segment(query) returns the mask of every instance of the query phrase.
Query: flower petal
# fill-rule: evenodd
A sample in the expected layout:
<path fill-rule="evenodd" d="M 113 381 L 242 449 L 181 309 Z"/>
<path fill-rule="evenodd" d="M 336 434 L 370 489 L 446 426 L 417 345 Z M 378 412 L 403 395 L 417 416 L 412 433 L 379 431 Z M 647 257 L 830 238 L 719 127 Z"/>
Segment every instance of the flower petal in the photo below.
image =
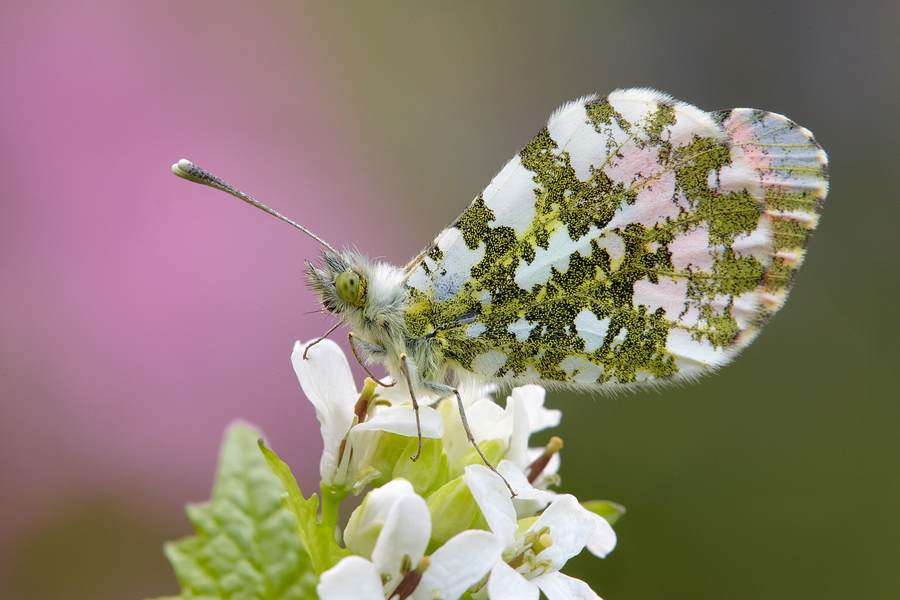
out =
<path fill-rule="evenodd" d="M 415 413 L 411 405 L 403 405 L 379 408 L 371 418 L 353 428 L 353 431 L 383 431 L 409 437 L 417 437 L 417 429 Z M 439 438 L 443 436 L 443 420 L 440 415 L 435 409 L 424 406 L 419 406 L 419 414 L 422 430 L 422 438 Z"/>
<path fill-rule="evenodd" d="M 562 412 L 556 409 L 548 409 L 544 407 L 544 403 L 546 391 L 543 387 L 536 385 L 527 385 L 514 388 L 511 393 L 511 397 L 518 399 L 521 401 L 527 413 L 531 434 L 547 428 L 559 426 L 561 420 Z"/>
<path fill-rule="evenodd" d="M 496 563 L 493 568 L 487 584 L 488 597 L 492 600 L 537 600 L 540 592 L 538 587 L 524 578 L 523 576 L 501 560 Z"/>
<path fill-rule="evenodd" d="M 340 561 L 335 566 L 321 574 L 316 590 L 320 600 L 345 600 L 349 598 L 364 600 L 384 600 L 384 594 L 380 577 L 374 564 L 358 556 L 347 556 Z"/>
<path fill-rule="evenodd" d="M 291 359 L 296 374 L 305 394 L 314 407 L 321 426 L 324 448 L 320 464 L 320 474 L 325 484 L 330 485 L 333 481 L 337 467 L 339 448 L 353 422 L 355 404 L 359 396 L 346 358 L 336 343 L 326 339 L 309 348 L 308 360 L 303 360 L 303 354 L 312 342 L 305 344 L 295 343 Z"/>
<path fill-rule="evenodd" d="M 470 465 L 465 468 L 464 480 L 489 526 L 491 530 L 506 547 L 512 544 L 515 539 L 515 534 L 518 528 L 515 509 L 509 491 L 501 478 L 491 471 L 485 465 Z"/>
<path fill-rule="evenodd" d="M 539 554 L 536 558 L 552 561 L 555 570 L 561 569 L 569 559 L 580 553 L 588 542 L 595 528 L 595 522 L 590 513 L 580 505 L 574 496 L 566 494 L 558 496 L 528 530 L 535 531 L 548 526 L 554 543 Z"/>
<path fill-rule="evenodd" d="M 528 414 L 521 394 L 515 394 L 521 388 L 516 388 L 507 399 L 507 412 L 511 412 L 513 426 L 505 458 L 524 470 L 528 465 L 528 445 L 530 433 Z"/>
<path fill-rule="evenodd" d="M 512 430 L 512 422 L 511 415 L 489 398 L 478 398 L 473 401 L 471 397 L 463 396 L 467 419 L 475 439 L 479 443 L 493 439 L 500 439 L 507 443 Z M 451 464 L 472 448 L 460 418 L 455 397 L 444 399 L 436 406 L 443 416 L 445 425 L 445 433 L 443 437 L 443 448 Z"/>
<path fill-rule="evenodd" d="M 583 509 L 591 518 L 595 520 L 595 529 L 586 546 L 591 553 L 600 558 L 603 558 L 611 552 L 616 547 L 617 541 L 617 537 L 611 525 L 603 517 L 585 509 Z"/>
<path fill-rule="evenodd" d="M 540 576 L 532 580 L 540 589 L 549 600 L 602 600 L 584 581 L 570 577 L 558 572 L 552 572 Z"/>
<path fill-rule="evenodd" d="M 511 413 L 498 405 L 491 398 L 481 398 L 466 407 L 466 416 L 476 442 L 481 442 L 493 439 L 508 441 L 513 429 L 513 421 Z"/>
<path fill-rule="evenodd" d="M 516 492 L 517 496 L 512 499 L 514 508 L 519 519 L 533 516 L 545 508 L 558 494 L 547 490 L 534 488 L 530 483 L 520 467 L 512 462 L 504 459 L 497 466 L 498 471 L 510 484 Z"/>
<path fill-rule="evenodd" d="M 434 552 L 430 558 L 430 564 L 423 574 L 422 578 L 413 596 L 414 600 L 432 600 L 437 597 L 446 600 L 457 600 L 466 590 L 484 577 L 499 559 L 502 548 L 501 542 L 491 533 L 479 530 L 469 530 L 456 535 Z"/>
<path fill-rule="evenodd" d="M 378 568 L 383 580 L 399 582 L 401 577 L 401 566 L 405 560 L 412 560 L 412 567 L 416 566 L 417 561 L 423 556 L 431 535 L 431 516 L 424 498 L 413 493 L 399 496 L 389 511 L 372 553 L 372 560 Z"/>

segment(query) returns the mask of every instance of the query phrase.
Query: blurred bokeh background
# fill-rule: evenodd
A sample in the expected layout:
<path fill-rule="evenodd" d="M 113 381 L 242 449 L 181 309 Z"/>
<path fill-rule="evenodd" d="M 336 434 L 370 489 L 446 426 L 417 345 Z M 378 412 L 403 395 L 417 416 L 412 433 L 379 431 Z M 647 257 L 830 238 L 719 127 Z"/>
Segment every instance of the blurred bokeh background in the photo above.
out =
<path fill-rule="evenodd" d="M 237 416 L 259 425 L 308 491 L 315 490 L 320 441 L 313 411 L 304 401 L 288 361 L 292 342 L 320 335 L 330 326 L 303 285 L 302 262 L 320 251 L 309 238 L 233 199 L 174 177 L 168 167 L 184 156 L 211 170 L 330 240 L 403 265 L 462 209 L 560 104 L 588 93 L 650 85 L 707 110 L 745 106 L 780 112 L 812 130 L 831 158 L 832 194 L 789 303 L 735 364 L 693 386 L 612 398 L 550 394 L 549 405 L 563 409 L 563 489 L 586 499 L 605 498 L 625 504 L 629 512 L 618 526 L 619 547 L 604 561 L 582 556 L 569 567 L 606 599 L 896 598 L 900 585 L 900 392 L 900 301 L 898 164 L 900 160 L 900 5 L 892 0 L 804 1 L 402 2 L 81 1 L 13 0 L 0 8 L 0 598 L 121 599 L 175 593 L 178 587 L 161 551 L 162 543 L 191 533 L 182 505 L 209 497 L 221 432 Z"/>

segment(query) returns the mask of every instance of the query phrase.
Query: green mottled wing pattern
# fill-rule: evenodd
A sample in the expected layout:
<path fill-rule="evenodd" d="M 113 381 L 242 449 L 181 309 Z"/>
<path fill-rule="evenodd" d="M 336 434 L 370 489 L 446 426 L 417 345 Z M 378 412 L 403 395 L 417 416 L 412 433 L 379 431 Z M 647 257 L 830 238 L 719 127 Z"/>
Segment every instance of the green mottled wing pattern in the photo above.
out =
<path fill-rule="evenodd" d="M 423 340 L 433 348 L 436 372 L 447 368 L 479 378 L 586 388 L 692 377 L 729 362 L 784 302 L 827 193 L 827 158 L 807 130 L 776 114 L 747 109 L 708 113 L 651 90 L 631 89 L 569 103 L 554 114 L 545 128 L 501 170 L 480 196 L 406 270 L 406 325 L 410 338 Z"/>

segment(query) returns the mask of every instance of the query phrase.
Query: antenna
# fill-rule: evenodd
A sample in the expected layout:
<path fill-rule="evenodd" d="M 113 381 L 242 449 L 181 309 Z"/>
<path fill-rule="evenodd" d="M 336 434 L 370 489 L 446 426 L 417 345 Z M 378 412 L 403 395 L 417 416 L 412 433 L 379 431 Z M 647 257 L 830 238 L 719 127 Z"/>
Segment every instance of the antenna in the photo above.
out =
<path fill-rule="evenodd" d="M 300 230 L 335 254 L 340 254 L 331 245 L 309 230 L 281 214 L 250 197 L 214 175 L 198 167 L 186 159 L 181 159 L 171 167 L 175 175 L 190 181 L 217 189 L 246 202 L 270 214 Z"/>

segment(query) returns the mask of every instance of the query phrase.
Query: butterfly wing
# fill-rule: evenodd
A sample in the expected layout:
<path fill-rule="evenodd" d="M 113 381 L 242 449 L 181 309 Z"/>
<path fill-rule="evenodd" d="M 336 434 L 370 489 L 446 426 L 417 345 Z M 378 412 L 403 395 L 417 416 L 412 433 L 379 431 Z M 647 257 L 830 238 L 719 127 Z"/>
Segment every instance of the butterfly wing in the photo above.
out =
<path fill-rule="evenodd" d="M 590 97 L 562 106 L 538 135 L 496 175 L 482 194 L 407 269 L 407 329 L 439 350 L 434 365 L 424 367 L 426 377 L 448 367 L 483 379 L 503 379 L 582 388 L 693 377 L 731 361 L 784 302 L 827 193 L 827 158 L 807 130 L 776 114 L 747 109 L 708 113 L 650 89 L 619 90 L 604 98 Z"/>

